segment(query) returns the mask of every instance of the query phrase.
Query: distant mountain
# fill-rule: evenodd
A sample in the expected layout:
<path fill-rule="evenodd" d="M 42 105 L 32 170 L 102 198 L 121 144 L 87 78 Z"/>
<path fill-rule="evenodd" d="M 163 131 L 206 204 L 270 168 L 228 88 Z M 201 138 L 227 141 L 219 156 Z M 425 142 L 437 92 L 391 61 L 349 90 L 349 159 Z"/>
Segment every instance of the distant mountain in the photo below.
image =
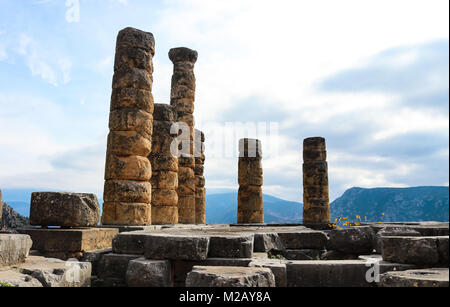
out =
<path fill-rule="evenodd" d="M 237 223 L 237 192 L 227 192 L 229 193 L 211 194 L 206 195 L 206 217 L 207 223 Z M 269 195 L 263 195 L 265 222 L 268 223 L 299 223 L 301 219 L 303 207 L 300 203 L 283 200 Z"/>
<path fill-rule="evenodd" d="M 339 198 L 331 203 L 330 208 L 332 219 L 343 217 L 355 218 L 357 214 L 363 218 L 367 216 L 368 221 L 399 222 L 422 221 L 436 221 L 449 222 L 449 187 L 429 186 L 422 187 L 400 188 L 377 188 L 367 189 L 354 187 L 348 190 Z"/>
<path fill-rule="evenodd" d="M 2 218 L 0 222 L 0 230 L 4 228 L 5 226 L 7 229 L 16 228 L 20 228 L 29 225 L 29 221 L 27 217 L 25 217 L 18 213 L 11 207 L 6 203 L 2 203 L 4 204 L 2 212 Z"/>

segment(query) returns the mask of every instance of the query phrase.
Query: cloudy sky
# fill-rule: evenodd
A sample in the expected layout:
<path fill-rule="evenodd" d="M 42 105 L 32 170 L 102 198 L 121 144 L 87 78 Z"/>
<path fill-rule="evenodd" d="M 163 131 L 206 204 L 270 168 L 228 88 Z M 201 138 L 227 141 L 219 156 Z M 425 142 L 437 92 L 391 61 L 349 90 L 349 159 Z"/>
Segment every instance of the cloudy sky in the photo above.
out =
<path fill-rule="evenodd" d="M 286 199 L 298 201 L 302 199 L 301 155 L 303 138 L 320 135 L 327 139 L 331 198 L 335 199 L 350 187 L 449 185 L 449 1 L 434 1 L 357 1 L 175 0 L 156 1 L 140 0 L 0 0 L 0 189 L 25 188 L 102 193 L 109 106 L 116 34 L 120 29 L 130 26 L 154 33 L 156 41 L 154 96 L 158 103 L 169 103 L 172 64 L 166 55 L 171 47 L 187 46 L 200 52 L 195 72 L 197 77 L 196 122 L 207 134 L 207 155 L 206 170 L 207 188 L 210 193 L 237 188 L 237 160 L 235 154 L 237 139 L 244 136 L 259 137 L 263 140 L 264 192 Z"/>

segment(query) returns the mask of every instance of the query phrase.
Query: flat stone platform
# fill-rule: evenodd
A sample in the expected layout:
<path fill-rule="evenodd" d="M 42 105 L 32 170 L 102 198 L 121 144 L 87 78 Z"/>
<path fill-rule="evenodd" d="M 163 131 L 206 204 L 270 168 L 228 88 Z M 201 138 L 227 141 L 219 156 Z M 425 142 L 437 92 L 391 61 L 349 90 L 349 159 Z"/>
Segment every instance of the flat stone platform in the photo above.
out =
<path fill-rule="evenodd" d="M 113 239 L 119 232 L 119 230 L 115 228 L 72 228 L 68 229 L 58 228 L 24 228 L 17 231 L 21 233 L 29 235 L 33 242 L 32 249 L 40 252 L 43 256 L 56 258 L 64 260 L 71 258 L 75 258 L 80 259 L 83 255 L 84 252 L 86 252 L 111 248 Z"/>

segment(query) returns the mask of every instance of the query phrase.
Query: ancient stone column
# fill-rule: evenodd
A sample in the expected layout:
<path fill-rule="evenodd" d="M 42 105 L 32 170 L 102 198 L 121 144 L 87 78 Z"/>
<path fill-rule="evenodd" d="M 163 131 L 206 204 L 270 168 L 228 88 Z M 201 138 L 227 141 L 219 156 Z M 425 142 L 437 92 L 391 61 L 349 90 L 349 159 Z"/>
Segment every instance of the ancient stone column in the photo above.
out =
<path fill-rule="evenodd" d="M 196 224 L 206 224 L 206 207 L 205 192 L 206 194 L 205 185 L 204 168 L 205 156 L 204 151 L 205 147 L 204 143 L 205 141 L 205 137 L 204 133 L 196 129 L 195 130 L 195 147 L 194 145 L 195 153 L 195 210 Z"/>
<path fill-rule="evenodd" d="M 152 93 L 152 81 L 154 48 L 155 42 L 152 34 L 132 28 L 126 28 L 120 31 L 117 38 L 109 122 L 110 132 L 108 138 L 105 173 L 104 201 L 102 221 L 103 225 L 151 225 L 151 185 L 149 181 L 152 173 L 151 164 L 147 157 L 151 153 L 154 103 Z"/>
<path fill-rule="evenodd" d="M 0 189 L 0 228 L 1 230 L 2 220 L 3 204 L 2 197 L 2 193 Z"/>
<path fill-rule="evenodd" d="M 329 193 L 328 178 L 328 166 L 326 160 L 326 148 L 325 139 L 321 137 L 313 137 L 304 140 L 303 157 L 304 161 L 303 166 L 303 186 L 304 190 L 303 195 L 303 200 L 304 204 L 303 211 L 303 223 L 307 224 L 330 223 Z"/>
<path fill-rule="evenodd" d="M 173 146 L 178 131 L 171 132 L 171 127 L 176 120 L 176 116 L 173 106 L 166 104 L 155 104 L 153 126 L 153 132 L 152 151 L 149 156 L 152 167 L 152 177 L 150 181 L 152 185 L 152 224 L 156 225 L 169 224 L 178 224 L 178 196 L 177 192 L 178 184 L 178 167 L 177 146 Z"/>
<path fill-rule="evenodd" d="M 177 119 L 179 123 L 184 123 L 185 129 L 181 125 L 182 133 L 177 139 L 182 141 L 179 148 L 180 150 L 178 178 L 179 182 L 178 191 L 178 203 L 179 223 L 188 224 L 193 224 L 196 222 L 195 215 L 195 174 L 194 170 L 195 166 L 194 151 L 194 119 L 195 83 L 194 66 L 198 55 L 196 51 L 186 48 L 174 48 L 169 51 L 169 59 L 173 62 L 174 66 L 171 89 L 171 105 L 175 108 L 177 115 Z"/>
<path fill-rule="evenodd" d="M 262 154 L 261 142 L 259 140 L 246 138 L 239 141 L 239 150 L 238 181 L 239 185 L 238 200 L 238 223 L 264 223 L 263 201 L 262 184 L 263 186 Z"/>

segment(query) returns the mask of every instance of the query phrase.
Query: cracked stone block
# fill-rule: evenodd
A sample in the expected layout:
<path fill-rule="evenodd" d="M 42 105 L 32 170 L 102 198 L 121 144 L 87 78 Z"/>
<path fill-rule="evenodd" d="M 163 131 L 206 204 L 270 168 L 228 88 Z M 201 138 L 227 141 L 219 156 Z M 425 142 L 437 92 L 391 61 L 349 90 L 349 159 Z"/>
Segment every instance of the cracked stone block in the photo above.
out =
<path fill-rule="evenodd" d="M 274 274 L 276 286 L 279 287 L 287 287 L 287 273 L 285 261 L 281 260 L 273 259 L 254 259 L 249 265 L 249 267 L 258 267 L 269 268 L 272 272 Z"/>
<path fill-rule="evenodd" d="M 375 238 L 374 247 L 377 252 L 377 253 L 381 253 L 382 249 L 382 237 L 387 236 L 421 236 L 421 234 L 417 231 L 411 228 L 407 227 L 402 227 L 388 226 L 383 228 L 376 233 Z"/>
<path fill-rule="evenodd" d="M 284 246 L 282 242 L 277 233 L 255 233 L 254 238 L 254 252 L 268 252 L 271 250 L 283 250 Z"/>
<path fill-rule="evenodd" d="M 430 269 L 426 269 L 410 270 L 398 272 L 388 272 L 381 275 L 380 280 L 378 284 L 379 287 L 444 287 L 449 288 L 449 268 L 432 268 Z"/>
<path fill-rule="evenodd" d="M 208 236 L 196 235 L 188 235 L 163 233 L 155 234 L 148 233 L 145 244 L 145 258 L 149 259 L 162 260 L 166 259 L 173 260 L 184 260 L 201 261 L 206 259 L 208 254 L 209 238 Z"/>
<path fill-rule="evenodd" d="M 187 274 L 186 287 L 275 287 L 275 276 L 269 268 L 249 267 L 236 267 L 206 266 L 194 266 L 191 272 Z"/>
<path fill-rule="evenodd" d="M 29 254 L 32 243 L 30 236 L 21 234 L 0 234 L 0 267 L 14 265 L 25 261 Z"/>
<path fill-rule="evenodd" d="M 225 234 L 223 235 L 213 235 L 210 237 L 209 250 L 208 257 L 217 258 L 252 258 L 253 254 L 254 244 L 254 238 L 253 234 Z"/>
<path fill-rule="evenodd" d="M 327 245 L 327 241 L 328 239 L 325 233 L 320 231 L 308 230 L 303 231 L 283 232 L 278 232 L 278 235 L 286 249 L 325 249 Z"/>
<path fill-rule="evenodd" d="M 128 268 L 126 274 L 126 282 L 129 287 L 167 287 L 171 286 L 171 276 L 170 265 L 169 261 L 165 260 L 150 260 L 143 258 L 139 258 L 129 261 Z"/>
<path fill-rule="evenodd" d="M 329 249 L 330 249 L 349 254 L 371 254 L 373 250 L 373 245 L 375 234 L 371 227 L 367 226 L 362 226 L 358 227 L 352 227 L 344 229 L 335 229 L 329 232 Z"/>
<path fill-rule="evenodd" d="M 31 195 L 30 216 L 30 225 L 49 226 L 78 227 L 92 227 L 98 225 L 100 214 L 100 206 L 97 197 L 93 194 L 71 193 L 47 192 L 36 192 Z"/>

